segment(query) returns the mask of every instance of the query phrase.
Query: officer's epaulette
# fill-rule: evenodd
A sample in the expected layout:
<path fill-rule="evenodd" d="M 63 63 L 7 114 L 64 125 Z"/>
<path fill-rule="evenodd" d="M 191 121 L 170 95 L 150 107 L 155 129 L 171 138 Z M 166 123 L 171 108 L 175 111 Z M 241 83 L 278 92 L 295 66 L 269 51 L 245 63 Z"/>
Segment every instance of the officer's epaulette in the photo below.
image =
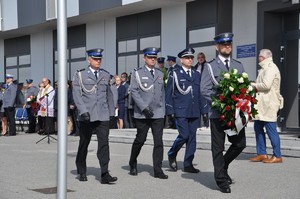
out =
<path fill-rule="evenodd" d="M 138 71 L 138 70 L 142 69 L 142 67 L 138 67 L 134 69 L 134 71 Z"/>
<path fill-rule="evenodd" d="M 103 72 L 105 72 L 110 75 L 110 73 L 104 69 L 99 69 Z"/>
<path fill-rule="evenodd" d="M 78 70 L 76 71 L 79 72 L 86 70 L 85 69 L 85 68 Z"/>
<path fill-rule="evenodd" d="M 164 72 L 160 69 L 162 68 L 155 67 L 155 70 L 160 70 L 158 71 Z"/>
<path fill-rule="evenodd" d="M 214 57 L 212 60 L 208 61 L 208 63 L 212 63 L 215 59 Z"/>
<path fill-rule="evenodd" d="M 239 63 L 241 63 L 241 62 L 235 59 L 231 59 Z"/>
<path fill-rule="evenodd" d="M 180 67 L 176 67 L 171 70 L 176 71 L 180 69 Z"/>

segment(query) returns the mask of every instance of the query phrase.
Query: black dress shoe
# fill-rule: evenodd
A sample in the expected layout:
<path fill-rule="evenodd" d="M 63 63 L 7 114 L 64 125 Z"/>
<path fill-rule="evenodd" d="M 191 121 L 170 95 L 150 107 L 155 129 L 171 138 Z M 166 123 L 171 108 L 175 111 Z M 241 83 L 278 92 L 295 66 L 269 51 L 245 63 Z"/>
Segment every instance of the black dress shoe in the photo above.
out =
<path fill-rule="evenodd" d="M 168 179 L 168 175 L 166 175 L 162 172 L 160 173 L 155 173 L 154 176 L 155 178 L 164 179 Z"/>
<path fill-rule="evenodd" d="M 104 174 L 101 176 L 101 184 L 109 184 L 114 182 L 117 181 L 117 177 L 113 177 L 108 173 Z"/>
<path fill-rule="evenodd" d="M 176 158 L 174 158 L 168 157 L 169 163 L 170 168 L 174 171 L 177 171 L 178 167 L 177 168 L 177 163 Z"/>
<path fill-rule="evenodd" d="M 198 169 L 194 168 L 193 164 L 192 166 L 186 167 L 184 167 L 184 172 L 193 173 L 198 173 L 201 171 Z"/>
<path fill-rule="evenodd" d="M 229 175 L 228 176 L 228 172 L 229 171 L 225 170 L 225 176 L 228 183 L 231 184 L 233 183 L 233 181 Z"/>
<path fill-rule="evenodd" d="M 229 185 L 225 185 L 227 186 L 219 186 L 221 192 L 224 193 L 231 193 L 231 190 Z"/>
<path fill-rule="evenodd" d="M 79 181 L 87 181 L 87 177 L 86 174 L 80 174 L 79 177 Z"/>
<path fill-rule="evenodd" d="M 129 174 L 134 176 L 138 175 L 137 168 L 135 167 L 130 166 L 130 170 Z"/>

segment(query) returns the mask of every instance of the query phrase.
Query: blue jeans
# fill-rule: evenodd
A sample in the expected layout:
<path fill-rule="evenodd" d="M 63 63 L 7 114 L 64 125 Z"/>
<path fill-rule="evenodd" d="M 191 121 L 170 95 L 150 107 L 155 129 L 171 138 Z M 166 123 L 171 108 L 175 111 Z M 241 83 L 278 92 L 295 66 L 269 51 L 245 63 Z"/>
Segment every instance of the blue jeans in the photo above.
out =
<path fill-rule="evenodd" d="M 264 130 L 264 126 L 266 130 L 266 132 L 271 142 L 271 143 L 273 150 L 273 155 L 276 157 L 281 157 L 280 144 L 280 140 L 279 135 L 276 128 L 276 122 L 268 122 L 256 120 L 254 123 L 254 128 L 256 136 L 256 146 L 257 154 L 259 155 L 263 155 L 267 154 L 266 149 L 266 138 Z"/>

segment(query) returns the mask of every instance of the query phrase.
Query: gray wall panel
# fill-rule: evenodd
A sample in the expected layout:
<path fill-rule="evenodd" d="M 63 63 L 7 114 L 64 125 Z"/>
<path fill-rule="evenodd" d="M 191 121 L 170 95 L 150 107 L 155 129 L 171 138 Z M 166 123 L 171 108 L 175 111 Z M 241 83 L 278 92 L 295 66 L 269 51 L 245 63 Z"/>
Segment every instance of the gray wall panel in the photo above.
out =
<path fill-rule="evenodd" d="M 122 6 L 122 0 L 79 0 L 79 14 L 81 14 L 98 11 L 107 9 L 119 6 Z"/>
<path fill-rule="evenodd" d="M 19 55 L 30 54 L 30 36 L 23 36 L 18 38 L 8 39 L 4 40 L 4 52 L 5 56 L 14 56 Z"/>
<path fill-rule="evenodd" d="M 18 0 L 18 26 L 20 27 L 24 27 L 33 25 L 43 23 L 46 21 L 46 7 L 45 2 L 47 1 L 41 0 Z"/>

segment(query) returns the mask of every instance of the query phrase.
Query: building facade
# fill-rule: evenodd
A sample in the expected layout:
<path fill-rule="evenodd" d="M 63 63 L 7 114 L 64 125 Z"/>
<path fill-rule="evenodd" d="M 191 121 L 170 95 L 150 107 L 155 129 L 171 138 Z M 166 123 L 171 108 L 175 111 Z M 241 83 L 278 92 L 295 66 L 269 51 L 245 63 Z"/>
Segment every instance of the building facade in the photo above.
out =
<path fill-rule="evenodd" d="M 243 63 L 250 79 L 255 80 L 258 68 L 257 55 L 261 48 L 270 48 L 274 54 L 274 61 L 278 66 L 282 75 L 282 93 L 285 99 L 285 106 L 279 118 L 280 124 L 284 130 L 300 130 L 300 52 L 299 48 L 300 30 L 299 17 L 300 9 L 299 0 L 160 0 L 66 0 L 67 4 L 68 39 L 67 50 L 68 59 L 67 63 L 68 79 L 71 79 L 76 70 L 87 67 L 85 50 L 99 47 L 104 49 L 103 68 L 114 74 L 131 71 L 143 63 L 142 50 L 146 47 L 152 46 L 161 48 L 159 56 L 176 55 L 185 47 L 193 47 L 197 52 L 204 52 L 209 60 L 216 56 L 213 38 L 216 34 L 229 31 L 234 33 L 233 58 Z M 53 81 L 57 80 L 57 59 L 56 0 L 0 0 L 0 15 L 1 19 L 0 30 L 0 81 L 4 81 L 5 73 L 13 74 L 20 83 L 29 78 L 34 79 L 36 85 L 45 75 Z"/>

